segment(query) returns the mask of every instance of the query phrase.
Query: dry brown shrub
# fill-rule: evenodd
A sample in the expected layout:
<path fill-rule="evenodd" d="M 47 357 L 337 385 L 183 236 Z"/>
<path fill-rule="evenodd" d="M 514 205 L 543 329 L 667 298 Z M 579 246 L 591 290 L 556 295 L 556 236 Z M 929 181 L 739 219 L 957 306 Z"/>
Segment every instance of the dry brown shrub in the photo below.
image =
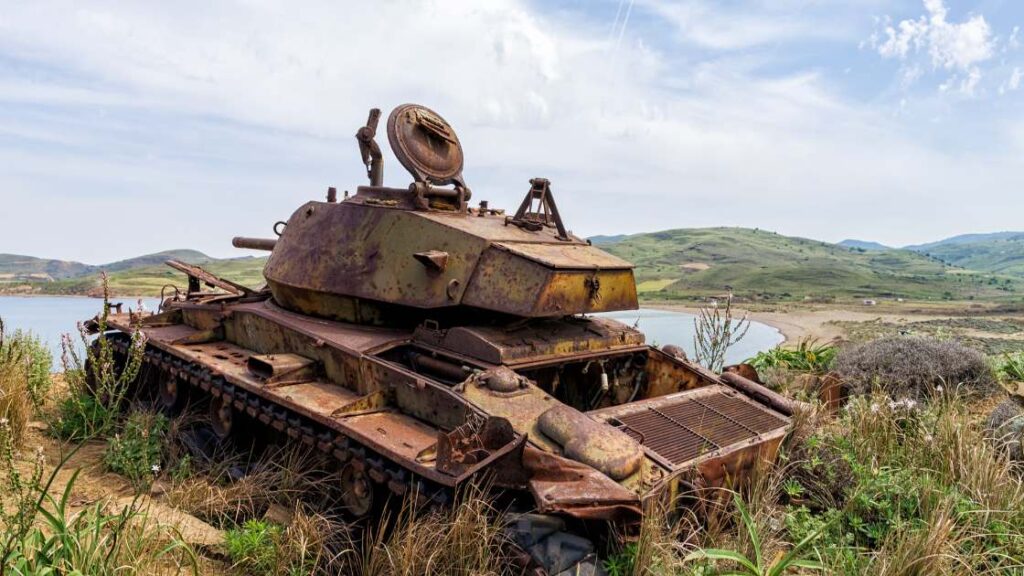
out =
<path fill-rule="evenodd" d="M 956 341 L 916 337 L 893 336 L 876 340 L 841 350 L 835 366 L 851 394 L 865 395 L 877 388 L 895 398 L 912 398 L 918 401 L 929 401 L 941 389 L 951 390 L 956 389 L 967 395 L 986 395 L 997 390 L 997 382 L 992 368 L 983 354 Z"/>
<path fill-rule="evenodd" d="M 21 446 L 25 430 L 32 409 L 28 387 L 29 367 L 29 352 L 15 339 L 4 335 L 2 321 L 0 321 L 0 421 L 4 421 L 8 433 L 14 446 Z"/>

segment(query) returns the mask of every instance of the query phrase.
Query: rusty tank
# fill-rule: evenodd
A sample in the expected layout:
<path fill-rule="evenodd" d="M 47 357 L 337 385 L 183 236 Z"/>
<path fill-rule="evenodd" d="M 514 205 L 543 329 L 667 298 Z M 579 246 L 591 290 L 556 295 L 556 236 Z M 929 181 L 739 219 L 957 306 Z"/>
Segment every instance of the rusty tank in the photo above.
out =
<path fill-rule="evenodd" d="M 792 419 L 788 400 L 737 374 L 715 374 L 687 360 L 677 347 L 654 348 L 639 330 L 598 314 L 639 308 L 632 265 L 571 234 L 565 226 L 548 179 L 532 178 L 519 208 L 509 213 L 478 200 L 463 179 L 463 150 L 453 127 L 435 112 L 419 105 L 402 105 L 387 117 L 386 134 L 397 160 L 412 175 L 412 184 L 399 188 L 383 186 L 383 154 L 375 139 L 381 111 L 375 109 L 356 136 L 370 183 L 339 199 L 332 187 L 325 201 L 310 201 L 273 227 L 276 239 L 234 238 L 235 247 L 270 250 L 260 290 L 241 286 L 184 263 L 168 263 L 188 276 L 189 285 L 152 315 L 112 314 L 106 339 L 124 354 L 136 329 L 147 337 L 140 382 L 171 411 L 189 402 L 208 406 L 216 435 L 225 439 L 260 428 L 323 452 L 336 463 L 341 506 L 353 517 L 372 515 L 384 493 L 444 506 L 460 486 L 479 478 L 511 498 L 519 515 L 517 539 L 542 573 L 600 573 L 590 541 L 570 532 L 577 526 L 638 524 L 645 509 L 672 509 L 696 490 L 726 485 L 744 477 L 758 462 L 773 459 Z"/>

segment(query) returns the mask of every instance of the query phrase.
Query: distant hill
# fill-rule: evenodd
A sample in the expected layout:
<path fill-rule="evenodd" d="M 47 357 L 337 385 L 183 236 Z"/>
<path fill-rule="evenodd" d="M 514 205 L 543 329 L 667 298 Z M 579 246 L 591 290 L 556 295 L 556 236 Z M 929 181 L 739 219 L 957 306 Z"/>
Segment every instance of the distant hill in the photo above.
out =
<path fill-rule="evenodd" d="M 599 245 L 613 243 L 618 242 L 627 237 L 627 235 L 622 234 L 618 235 L 597 235 L 586 238 L 591 241 L 595 245 Z"/>
<path fill-rule="evenodd" d="M 1024 233 L 967 235 L 909 249 L 887 248 L 875 242 L 848 240 L 837 245 L 755 229 L 735 228 L 676 229 L 645 234 L 594 236 L 591 242 L 636 264 L 638 288 L 644 298 L 691 299 L 733 291 L 736 295 L 752 299 L 789 300 L 844 298 L 971 299 L 993 300 L 1019 298 L 1024 291 Z M 98 266 L 8 254 L 0 255 L 0 293 L 98 294 L 101 271 L 107 271 L 110 289 L 116 295 L 157 295 L 170 286 L 185 287 L 186 276 L 162 264 L 170 257 L 201 266 L 213 273 L 256 289 L 264 284 L 262 273 L 267 258 L 216 259 L 194 250 L 171 250 Z"/>
<path fill-rule="evenodd" d="M 962 245 L 983 243 L 1011 239 L 1020 236 L 1024 236 L 1024 232 L 1003 231 L 1005 232 L 986 233 L 966 234 L 955 236 L 934 242 L 916 245 L 905 246 L 904 249 L 920 252 L 925 252 L 943 246 Z"/>
<path fill-rule="evenodd" d="M 682 298 L 720 294 L 731 288 L 738 296 L 766 299 L 791 299 L 845 297 L 868 298 L 893 297 L 928 299 L 984 297 L 988 298 L 1005 297 L 1024 288 L 1022 280 L 978 273 L 949 265 L 923 254 L 907 250 L 859 251 L 836 245 L 808 239 L 784 236 L 770 232 L 740 228 L 706 228 L 673 230 L 628 236 L 603 248 L 636 264 L 639 290 L 648 297 Z"/>
<path fill-rule="evenodd" d="M 852 239 L 847 239 L 838 243 L 838 245 L 853 249 L 877 251 L 882 251 L 891 249 L 892 248 L 877 242 Z"/>
<path fill-rule="evenodd" d="M 0 254 L 0 281 L 24 278 L 33 278 L 39 280 L 50 280 L 68 278 L 86 274 L 92 271 L 93 267 L 82 263 L 38 258 L 28 256 L 8 254 Z"/>
<path fill-rule="evenodd" d="M 262 271 L 266 259 L 250 257 L 230 259 L 216 259 L 194 250 L 171 250 L 100 265 L 89 265 L 77 262 L 43 259 L 26 256 L 5 254 L 0 255 L 0 293 L 97 294 L 101 289 L 100 273 L 107 272 L 109 288 L 113 294 L 147 296 L 158 295 L 164 286 L 173 285 L 184 288 L 186 284 L 185 275 L 164 265 L 165 260 L 174 259 L 202 266 L 211 272 L 243 284 L 257 287 L 262 285 Z"/>
<path fill-rule="evenodd" d="M 991 234 L 976 234 L 959 236 L 938 242 L 909 247 L 909 249 L 931 256 L 953 265 L 991 273 L 1006 274 L 1024 277 L 1024 232 L 1003 232 Z"/>

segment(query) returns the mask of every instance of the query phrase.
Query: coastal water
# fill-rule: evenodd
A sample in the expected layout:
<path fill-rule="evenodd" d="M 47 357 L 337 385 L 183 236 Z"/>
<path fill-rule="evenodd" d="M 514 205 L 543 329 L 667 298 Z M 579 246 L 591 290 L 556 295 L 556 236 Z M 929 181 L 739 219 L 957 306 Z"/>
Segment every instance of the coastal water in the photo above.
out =
<path fill-rule="evenodd" d="M 673 344 L 682 347 L 692 359 L 694 355 L 695 315 L 689 313 L 651 309 L 605 313 L 601 315 L 636 327 L 645 333 L 647 343 L 659 346 Z M 746 336 L 728 350 L 725 359 L 726 365 L 740 363 L 760 352 L 774 347 L 783 342 L 784 338 L 780 331 L 773 327 L 759 322 L 751 322 Z"/>
<path fill-rule="evenodd" d="M 0 318 L 4 321 L 7 332 L 19 329 L 30 331 L 41 338 L 53 352 L 55 369 L 60 368 L 61 334 L 69 333 L 78 342 L 76 323 L 94 317 L 100 310 L 103 300 L 83 297 L 43 296 L 22 297 L 0 296 Z M 657 345 L 674 344 L 681 346 L 692 356 L 693 352 L 694 316 L 687 313 L 649 309 L 602 314 L 630 325 L 636 325 L 647 335 L 647 342 Z M 736 363 L 782 342 L 783 335 L 773 327 L 753 321 L 746 337 L 728 351 L 726 363 Z M 123 303 L 125 307 L 138 308 L 138 298 L 125 298 L 112 300 Z M 144 298 L 142 304 L 150 310 L 155 310 L 159 302 L 156 298 Z"/>
<path fill-rule="evenodd" d="M 75 344 L 80 342 L 77 329 L 77 323 L 93 318 L 101 311 L 103 300 L 96 298 L 69 296 L 0 296 L 0 317 L 3 321 L 7 332 L 18 330 L 30 331 L 44 341 L 53 354 L 55 371 L 60 369 L 61 339 L 62 334 L 70 334 Z M 112 303 L 122 302 L 126 311 L 129 307 L 138 309 L 138 298 L 113 298 Z M 158 298 L 142 298 L 143 305 L 150 310 L 155 310 L 159 303 Z"/>

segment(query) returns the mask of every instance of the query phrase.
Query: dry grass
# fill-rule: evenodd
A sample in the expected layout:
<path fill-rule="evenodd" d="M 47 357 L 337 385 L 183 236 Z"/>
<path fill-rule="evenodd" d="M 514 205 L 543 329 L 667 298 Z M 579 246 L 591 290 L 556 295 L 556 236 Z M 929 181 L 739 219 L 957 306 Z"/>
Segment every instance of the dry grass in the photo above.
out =
<path fill-rule="evenodd" d="M 484 491 L 474 486 L 457 498 L 455 507 L 450 510 L 420 514 L 414 507 L 412 498 L 407 498 L 397 510 L 393 511 L 393 520 L 387 512 L 379 525 L 372 529 L 365 537 L 357 557 L 348 560 L 352 575 L 371 576 L 410 576 L 433 575 L 460 576 L 498 576 L 517 574 L 506 553 L 510 544 L 504 529 L 506 520 L 503 514 L 488 505 Z"/>
<path fill-rule="evenodd" d="M 200 519 L 219 526 L 239 524 L 248 519 L 260 518 L 270 506 L 276 504 L 291 509 L 305 496 L 315 496 L 322 501 L 325 495 L 333 492 L 330 475 L 323 473 L 317 456 L 301 448 L 278 448 L 269 451 L 250 465 L 241 456 L 226 454 L 211 459 L 206 468 L 179 480 L 173 480 L 165 496 L 167 503 Z M 245 469 L 245 474 L 239 478 L 233 478 L 233 469 Z"/>
<path fill-rule="evenodd" d="M 31 362 L 30 351 L 19 339 L 3 334 L 3 324 L 0 320 L 0 419 L 4 420 L 13 445 L 20 446 L 23 439 L 26 425 L 30 417 L 32 409 L 28 385 Z"/>

